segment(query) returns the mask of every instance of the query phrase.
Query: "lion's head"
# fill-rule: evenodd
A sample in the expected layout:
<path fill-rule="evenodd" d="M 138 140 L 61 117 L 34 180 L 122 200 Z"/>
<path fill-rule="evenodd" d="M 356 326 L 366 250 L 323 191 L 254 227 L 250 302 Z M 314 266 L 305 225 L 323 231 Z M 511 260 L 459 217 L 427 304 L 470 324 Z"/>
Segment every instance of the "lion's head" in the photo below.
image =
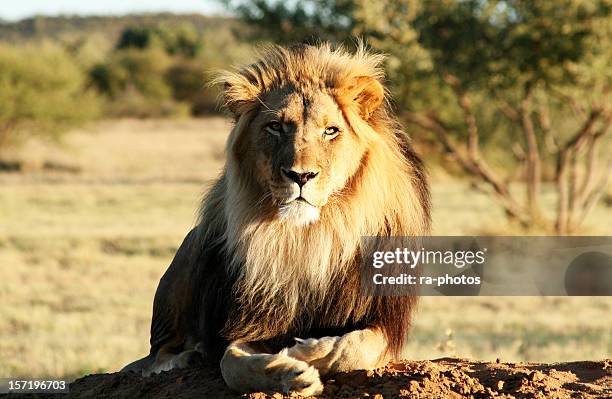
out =
<path fill-rule="evenodd" d="M 355 301 L 355 285 L 362 236 L 404 236 L 425 234 L 429 227 L 429 195 L 421 163 L 391 112 L 383 85 L 382 56 L 370 54 L 361 46 L 354 54 L 325 44 L 316 46 L 273 47 L 264 49 L 258 62 L 221 74 L 217 81 L 224 85 L 224 104 L 233 114 L 235 123 L 227 143 L 227 161 L 222 176 L 204 201 L 200 226 L 203 243 L 213 239 L 223 244 L 229 273 L 237 277 L 244 315 L 232 317 L 235 325 L 228 327 L 227 336 L 260 338 L 286 333 L 295 322 L 303 329 L 315 320 L 299 318 L 304 314 L 316 314 L 332 290 L 342 289 L 348 301 Z M 337 323 L 354 316 L 336 312 Z M 407 322 L 395 322 L 398 338 Z M 352 287 L 333 287 L 341 283 Z"/>
<path fill-rule="evenodd" d="M 296 225 L 306 225 L 317 221 L 324 206 L 336 196 L 342 196 L 350 178 L 357 173 L 369 146 L 367 134 L 361 133 L 359 123 L 367 123 L 383 103 L 385 90 L 377 79 L 381 76 L 377 66 L 381 57 L 371 56 L 351 56 L 331 51 L 329 47 L 297 46 L 289 49 L 274 48 L 266 52 L 263 59 L 234 73 L 223 74 L 226 103 L 237 119 L 248 119 L 248 124 L 231 140 L 230 151 L 244 173 L 248 173 L 262 194 L 266 195 L 277 208 L 279 217 Z"/>

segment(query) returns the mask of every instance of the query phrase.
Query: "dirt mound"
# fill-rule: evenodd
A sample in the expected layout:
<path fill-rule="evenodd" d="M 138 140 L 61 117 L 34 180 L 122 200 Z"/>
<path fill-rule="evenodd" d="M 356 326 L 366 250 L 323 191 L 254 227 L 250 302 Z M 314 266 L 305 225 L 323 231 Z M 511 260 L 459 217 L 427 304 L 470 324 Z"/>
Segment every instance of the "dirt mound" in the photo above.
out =
<path fill-rule="evenodd" d="M 593 362 L 588 361 L 550 364 L 526 363 L 488 363 L 446 358 L 432 361 L 404 361 L 391 363 L 385 367 L 372 371 L 359 371 L 339 374 L 326 381 L 323 398 L 351 398 L 366 397 L 379 399 L 388 398 L 588 398 L 612 398 L 612 360 Z M 217 370 L 195 368 L 167 372 L 145 379 L 135 374 L 118 374 L 90 375 L 77 380 L 70 385 L 70 398 L 104 397 L 109 398 L 231 398 L 240 397 L 227 389 Z M 288 397 L 280 393 L 253 393 L 242 397 L 253 399 L 281 398 Z"/>

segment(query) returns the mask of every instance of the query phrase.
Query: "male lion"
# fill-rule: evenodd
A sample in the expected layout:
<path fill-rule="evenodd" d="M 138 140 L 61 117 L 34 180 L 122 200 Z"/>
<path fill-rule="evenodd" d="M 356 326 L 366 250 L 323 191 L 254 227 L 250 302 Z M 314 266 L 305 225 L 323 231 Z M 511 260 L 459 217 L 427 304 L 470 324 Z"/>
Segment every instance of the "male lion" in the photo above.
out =
<path fill-rule="evenodd" d="M 160 282 L 154 298 L 150 355 L 123 368 L 149 374 L 187 365 L 200 358 L 219 365 L 225 382 L 236 391 L 283 390 L 310 396 L 322 392 L 321 377 L 342 371 L 376 368 L 402 352 L 415 299 L 409 296 L 365 296 L 360 294 L 361 236 L 411 236 L 427 234 L 430 225 L 428 189 L 421 162 L 393 116 L 385 99 L 381 56 L 368 54 L 361 46 L 354 55 L 325 44 L 316 46 L 273 47 L 263 51 L 260 60 L 237 71 L 224 73 L 218 80 L 224 84 L 225 105 L 236 119 L 227 143 L 227 160 L 222 174 L 203 202 L 199 224 L 188 234 Z"/>

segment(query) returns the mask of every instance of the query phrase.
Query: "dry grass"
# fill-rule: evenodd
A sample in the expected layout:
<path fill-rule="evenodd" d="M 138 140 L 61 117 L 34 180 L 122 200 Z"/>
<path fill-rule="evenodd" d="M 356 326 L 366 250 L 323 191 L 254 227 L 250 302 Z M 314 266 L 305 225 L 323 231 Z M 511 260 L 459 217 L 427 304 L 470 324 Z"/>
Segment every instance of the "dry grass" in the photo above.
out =
<path fill-rule="evenodd" d="M 91 372 L 112 371 L 147 352 L 150 315 L 155 287 L 182 238 L 195 221 L 195 214 L 201 195 L 220 170 L 223 160 L 223 143 L 230 123 L 221 119 L 178 121 L 125 121 L 107 122 L 69 135 L 61 148 L 33 143 L 24 148 L 20 157 L 28 160 L 30 172 L 0 175 L 0 376 L 75 376 Z M 612 357 L 612 298 L 423 298 L 407 355 L 416 359 L 458 355 L 485 359 L 554 361 Z M 500 212 L 486 195 L 470 190 L 465 183 L 445 179 L 434 183 L 435 233 L 451 235 L 509 231 Z M 588 221 L 589 233 L 608 234 L 611 209 L 601 206 Z M 43 160 L 54 166 L 73 166 L 79 173 L 41 170 Z"/>

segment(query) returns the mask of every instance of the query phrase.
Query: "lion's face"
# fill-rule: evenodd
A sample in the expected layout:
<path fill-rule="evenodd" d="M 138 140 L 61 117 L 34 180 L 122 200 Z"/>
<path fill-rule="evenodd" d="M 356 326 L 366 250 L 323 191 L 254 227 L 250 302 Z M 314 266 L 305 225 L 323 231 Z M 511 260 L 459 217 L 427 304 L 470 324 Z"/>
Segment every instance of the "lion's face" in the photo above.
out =
<path fill-rule="evenodd" d="M 312 91 L 308 92 L 284 89 L 270 92 L 263 98 L 259 113 L 255 116 L 246 132 L 250 157 L 250 161 L 246 167 L 250 167 L 260 186 L 269 196 L 274 205 L 278 207 L 280 217 L 299 225 L 306 225 L 318 220 L 321 208 L 329 201 L 330 197 L 342 190 L 351 176 L 357 171 L 365 149 L 347 122 L 340 107 L 332 95 L 323 91 Z"/>
<path fill-rule="evenodd" d="M 383 121 L 386 111 L 380 107 L 385 98 L 384 89 L 380 81 L 382 74 L 378 66 L 383 58 L 367 56 L 361 49 L 354 57 L 340 50 L 334 52 L 327 46 L 320 47 L 299 45 L 288 49 L 276 48 L 258 62 L 246 66 L 235 72 L 225 72 L 216 80 L 224 85 L 224 104 L 234 115 L 236 124 L 228 141 L 228 148 L 233 156 L 229 165 L 237 172 L 234 188 L 253 187 L 252 182 L 256 183 L 261 195 L 258 204 L 268 203 L 276 208 L 275 215 L 298 226 L 308 225 L 317 221 L 323 208 L 341 196 L 345 198 L 351 191 L 345 189 L 364 161 L 366 150 L 376 130 L 371 124 L 374 120 Z"/>

